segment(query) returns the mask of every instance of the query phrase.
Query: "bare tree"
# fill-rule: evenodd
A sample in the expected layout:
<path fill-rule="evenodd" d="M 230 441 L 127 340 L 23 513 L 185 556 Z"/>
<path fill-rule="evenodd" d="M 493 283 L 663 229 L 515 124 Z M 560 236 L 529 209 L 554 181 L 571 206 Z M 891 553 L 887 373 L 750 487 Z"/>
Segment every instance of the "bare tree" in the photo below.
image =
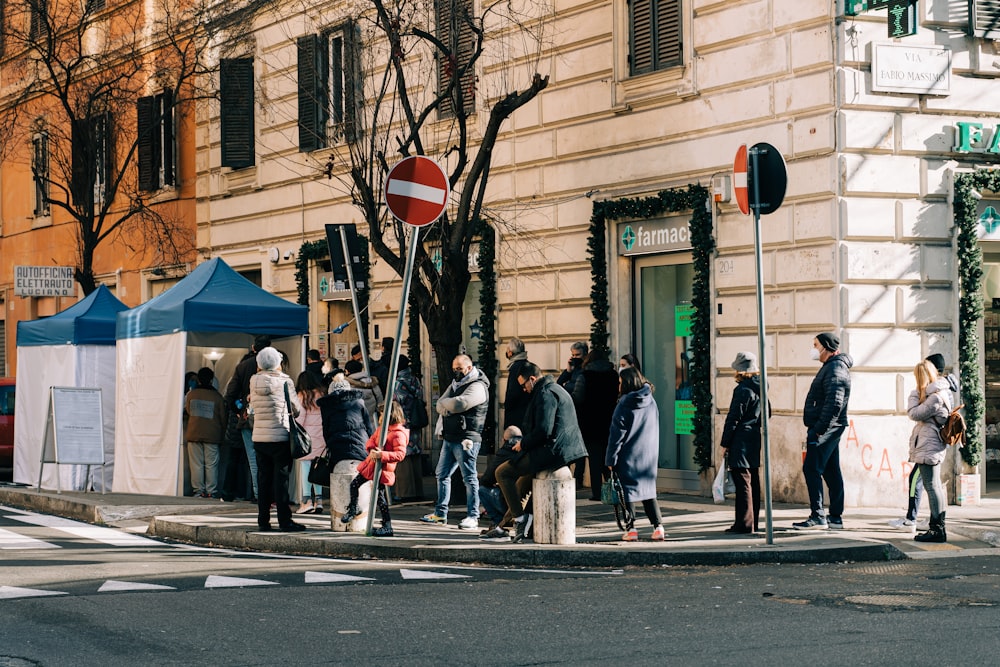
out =
<path fill-rule="evenodd" d="M 194 223 L 179 216 L 171 191 L 178 187 L 175 139 L 179 120 L 193 108 L 197 81 L 202 72 L 201 55 L 221 24 L 204 5 L 157 0 L 151 3 L 133 2 L 106 7 L 104 0 L 3 2 L 2 38 L 4 80 L 12 83 L 0 104 L 0 144 L 4 159 L 23 159 L 25 146 L 31 146 L 31 167 L 35 188 L 35 213 L 75 223 L 77 256 L 76 279 L 86 294 L 96 289 L 94 258 L 97 248 L 110 240 L 131 251 L 148 255 L 151 263 L 168 264 L 183 262 L 194 249 Z"/>
<path fill-rule="evenodd" d="M 427 155 L 444 163 L 453 196 L 443 217 L 421 236 L 411 294 L 436 354 L 438 376 L 450 375 L 451 361 L 462 343 L 462 308 L 471 279 L 469 257 L 483 226 L 503 221 L 486 219 L 484 208 L 494 149 L 504 122 L 547 87 L 549 79 L 536 71 L 541 42 L 538 32 L 546 16 L 545 3 L 515 3 L 488 0 L 480 2 L 480 13 L 474 14 L 472 0 L 372 0 L 359 19 L 359 33 L 371 42 L 369 69 L 365 74 L 366 88 L 357 103 L 359 123 L 344 128 L 350 155 L 334 150 L 326 174 L 342 181 L 363 214 L 374 251 L 401 277 L 405 270 L 409 230 L 385 211 L 382 194 L 386 175 L 395 162 L 410 155 Z M 519 14 L 515 4 L 536 12 L 534 16 Z"/>

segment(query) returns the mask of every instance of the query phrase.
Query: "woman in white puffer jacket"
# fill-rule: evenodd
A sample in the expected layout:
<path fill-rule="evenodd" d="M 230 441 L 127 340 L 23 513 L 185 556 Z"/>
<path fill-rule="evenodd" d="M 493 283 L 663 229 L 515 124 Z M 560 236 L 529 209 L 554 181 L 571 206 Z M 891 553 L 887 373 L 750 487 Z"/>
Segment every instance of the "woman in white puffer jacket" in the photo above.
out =
<path fill-rule="evenodd" d="M 908 417 L 916 422 L 910 437 L 909 457 L 918 467 L 929 501 L 931 514 L 928 531 L 918 535 L 913 539 L 924 542 L 946 542 L 945 517 L 944 504 L 946 500 L 941 482 L 940 465 L 945 459 L 947 447 L 940 435 L 940 427 L 947 419 L 952 408 L 949 384 L 947 378 L 939 378 L 937 370 L 931 362 L 925 360 L 915 366 L 914 372 L 917 388 L 910 393 L 907 406 Z"/>
<path fill-rule="evenodd" d="M 250 378 L 250 403 L 254 416 L 252 435 L 258 466 L 258 528 L 263 531 L 270 531 L 270 509 L 272 502 L 275 506 L 280 530 L 286 532 L 305 530 L 303 525 L 292 522 L 288 491 L 288 484 L 292 463 L 289 441 L 289 413 L 286 401 L 286 391 L 291 402 L 293 415 L 301 411 L 301 406 L 291 378 L 280 370 L 282 357 L 280 352 L 271 347 L 266 347 L 257 353 L 258 372 Z"/>

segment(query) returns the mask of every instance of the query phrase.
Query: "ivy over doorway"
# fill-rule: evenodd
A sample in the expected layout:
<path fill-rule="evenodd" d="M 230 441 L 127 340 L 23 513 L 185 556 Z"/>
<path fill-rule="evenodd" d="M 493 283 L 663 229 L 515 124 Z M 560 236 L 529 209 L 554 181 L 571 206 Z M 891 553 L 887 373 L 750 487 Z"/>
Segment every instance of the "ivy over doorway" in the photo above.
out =
<path fill-rule="evenodd" d="M 692 247 L 694 278 L 692 301 L 695 310 L 692 320 L 692 339 L 693 363 L 691 370 L 692 399 L 695 407 L 694 426 L 694 461 L 702 472 L 712 466 L 712 398 L 711 387 L 712 369 L 710 335 L 710 282 L 712 254 L 715 248 L 708 189 L 700 185 L 690 185 L 685 188 L 667 189 L 649 197 L 609 200 L 594 203 L 588 242 L 588 256 L 592 263 L 592 313 L 594 320 L 591 329 L 591 346 L 598 351 L 609 352 L 608 342 L 609 298 L 608 292 L 607 239 L 608 223 L 613 221 L 646 219 L 669 213 L 691 211 L 690 228 Z"/>
<path fill-rule="evenodd" d="M 979 331 L 984 312 L 982 289 L 983 275 L 983 256 L 977 233 L 977 194 L 983 191 L 1000 192 L 1000 170 L 978 170 L 973 172 L 960 174 L 955 177 L 953 216 L 957 230 L 956 249 L 959 283 L 959 356 L 958 360 L 962 399 L 965 405 L 967 428 L 967 444 L 960 450 L 964 462 L 973 467 L 979 465 L 984 447 L 983 422 L 985 403 L 983 388 L 978 379 L 981 367 Z"/>

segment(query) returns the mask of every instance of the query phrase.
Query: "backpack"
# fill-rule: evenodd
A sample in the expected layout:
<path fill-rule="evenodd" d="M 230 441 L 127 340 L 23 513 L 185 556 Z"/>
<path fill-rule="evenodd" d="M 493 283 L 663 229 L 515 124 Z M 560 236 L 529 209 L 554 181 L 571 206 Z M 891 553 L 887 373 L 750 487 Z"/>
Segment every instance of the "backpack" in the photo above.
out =
<path fill-rule="evenodd" d="M 409 413 L 406 417 L 407 423 L 411 429 L 418 430 L 425 428 L 430 422 L 427 405 L 422 395 L 418 393 L 415 394 L 411 403 Z"/>
<path fill-rule="evenodd" d="M 957 407 L 950 412 L 944 424 L 940 426 L 940 435 L 943 442 L 950 446 L 960 443 L 964 446 L 966 439 L 966 423 L 963 417 L 959 411 L 964 408 L 964 404 Z"/>

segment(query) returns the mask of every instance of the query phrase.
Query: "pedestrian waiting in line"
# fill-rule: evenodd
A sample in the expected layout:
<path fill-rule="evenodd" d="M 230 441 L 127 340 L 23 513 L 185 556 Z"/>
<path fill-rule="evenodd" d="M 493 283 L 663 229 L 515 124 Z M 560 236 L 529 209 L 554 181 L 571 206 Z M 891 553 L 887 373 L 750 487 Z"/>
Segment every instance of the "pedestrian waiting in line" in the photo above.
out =
<path fill-rule="evenodd" d="M 618 371 L 619 373 L 626 368 L 635 368 L 641 372 L 641 366 L 639 361 L 635 355 L 631 353 L 626 353 L 621 356 L 619 362 L 619 367 Z"/>
<path fill-rule="evenodd" d="M 947 378 L 938 378 L 936 367 L 930 362 L 925 360 L 916 365 L 914 371 L 916 386 L 908 398 L 907 411 L 909 418 L 916 422 L 910 437 L 909 460 L 917 465 L 920 476 L 924 481 L 930 507 L 930 517 L 928 530 L 915 536 L 915 541 L 941 543 L 947 541 L 945 507 L 948 499 L 942 488 L 940 467 L 946 456 L 947 446 L 941 437 L 940 427 L 947 419 L 952 409 L 952 399 Z"/>
<path fill-rule="evenodd" d="M 372 530 L 372 537 L 390 537 L 394 535 L 387 496 L 387 487 L 394 485 L 396 464 L 405 458 L 409 431 L 404 425 L 404 414 L 399 402 L 393 401 L 390 406 L 389 421 L 384 448 L 379 450 L 380 428 L 366 442 L 367 457 L 357 466 L 357 474 L 350 484 L 350 496 L 349 503 L 341 519 L 341 523 L 348 524 L 361 513 L 358 501 L 360 487 L 366 482 L 374 479 L 377 462 L 381 461 L 382 465 L 379 477 L 376 483 L 377 504 L 381 517 L 381 526 Z"/>
<path fill-rule="evenodd" d="M 187 393 L 185 397 L 184 409 L 187 419 L 185 434 L 193 495 L 205 498 L 219 498 L 218 477 L 221 444 L 224 438 L 227 424 L 227 418 L 224 397 L 213 387 L 214 373 L 211 368 L 203 367 L 196 374 L 198 385 Z"/>
<path fill-rule="evenodd" d="M 375 428 L 360 391 L 352 388 L 346 377 L 340 372 L 332 378 L 327 395 L 317 400 L 322 418 L 324 442 L 330 455 L 331 467 L 344 460 L 362 461 L 366 456 L 365 444 Z"/>
<path fill-rule="evenodd" d="M 508 362 L 507 371 L 507 384 L 503 402 L 504 414 L 503 426 L 522 426 L 523 420 L 527 406 L 530 401 L 530 395 L 518 384 L 517 379 L 521 368 L 527 361 L 527 355 L 524 342 L 520 339 L 515 337 L 508 340 L 505 355 Z"/>
<path fill-rule="evenodd" d="M 619 384 L 619 376 L 615 367 L 606 353 L 593 348 L 584 358 L 582 373 L 573 390 L 579 424 L 588 454 L 589 467 L 590 499 L 599 502 L 602 482 L 607 476 L 607 471 L 604 462 L 610 429 L 611 419 L 618 400 Z M 582 466 L 582 461 L 576 464 Z"/>
<path fill-rule="evenodd" d="M 320 351 L 316 349 L 308 349 L 306 356 L 306 361 L 305 370 L 313 375 L 317 380 L 321 382 L 323 377 L 323 363 Z"/>
<path fill-rule="evenodd" d="M 653 528 L 651 540 L 662 541 L 666 535 L 662 522 L 662 517 L 656 496 L 656 481 L 659 452 L 659 410 L 653 398 L 654 387 L 634 368 L 626 368 L 620 375 L 620 398 L 612 417 L 605 461 L 606 467 L 620 478 L 626 502 L 632 504 L 640 502 Z M 631 542 L 638 541 L 638 532 L 634 526 L 635 510 L 627 513 L 628 518 L 622 540 Z"/>
<path fill-rule="evenodd" d="M 323 495 L 324 487 L 313 484 L 308 481 L 308 474 L 312 460 L 324 455 L 326 448 L 323 432 L 322 413 L 317 403 L 318 399 L 323 398 L 326 394 L 315 374 L 307 370 L 299 374 L 296 383 L 296 390 L 302 409 L 296 419 L 310 436 L 312 445 L 310 453 L 298 460 L 301 484 L 301 503 L 295 514 L 322 514 L 324 509 L 323 504 Z"/>
<path fill-rule="evenodd" d="M 508 426 L 503 432 L 501 445 L 489 463 L 480 480 L 479 491 L 479 500 L 490 522 L 490 526 L 482 531 L 480 537 L 484 539 L 509 540 L 510 536 L 508 532 L 502 524 L 508 508 L 502 492 L 496 480 L 496 469 L 519 454 L 514 448 L 522 441 L 522 431 L 516 426 Z"/>
<path fill-rule="evenodd" d="M 252 437 L 252 426 L 249 409 L 250 405 L 249 396 L 250 378 L 258 371 L 257 355 L 260 351 L 271 346 L 271 337 L 266 335 L 257 335 L 249 351 L 239 362 L 228 384 L 224 395 L 228 408 L 235 411 L 239 416 L 237 426 L 240 430 L 242 437 L 250 473 L 251 487 L 249 499 L 255 503 L 259 495 L 258 474 L 257 460 Z"/>
<path fill-rule="evenodd" d="M 377 379 L 371 377 L 365 372 L 363 363 L 352 359 L 346 363 L 344 368 L 347 379 L 351 387 L 360 391 L 365 402 L 366 408 L 374 421 L 378 421 L 379 410 L 384 398 L 383 393 Z"/>
<path fill-rule="evenodd" d="M 728 533 L 748 534 L 758 531 L 761 499 L 759 472 L 761 457 L 761 429 L 760 370 L 756 354 L 748 352 L 738 352 L 731 366 L 735 372 L 734 378 L 737 384 L 733 394 L 724 425 L 720 444 L 736 490 L 735 519 L 732 525 L 724 531 Z"/>

